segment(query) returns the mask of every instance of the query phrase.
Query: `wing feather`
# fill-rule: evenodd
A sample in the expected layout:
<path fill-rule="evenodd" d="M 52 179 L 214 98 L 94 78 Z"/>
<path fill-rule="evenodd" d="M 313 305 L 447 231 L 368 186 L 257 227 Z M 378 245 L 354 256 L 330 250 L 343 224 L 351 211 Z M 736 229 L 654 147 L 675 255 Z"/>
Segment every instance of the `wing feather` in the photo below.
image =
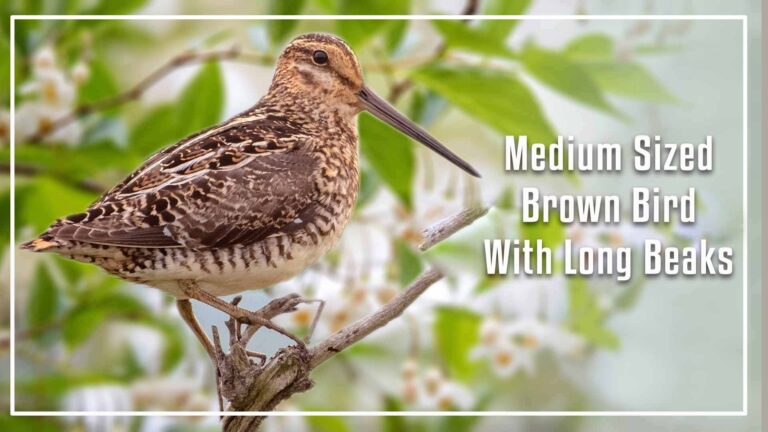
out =
<path fill-rule="evenodd" d="M 257 117 L 250 120 L 212 128 L 157 153 L 133 174 L 103 196 L 85 212 L 57 221 L 41 238 L 56 239 L 122 247 L 165 247 L 216 248 L 239 244 L 256 242 L 274 234 L 289 230 L 298 216 L 314 211 L 318 194 L 316 183 L 317 162 L 304 144 L 308 138 L 293 126 L 284 125 L 274 119 Z"/>

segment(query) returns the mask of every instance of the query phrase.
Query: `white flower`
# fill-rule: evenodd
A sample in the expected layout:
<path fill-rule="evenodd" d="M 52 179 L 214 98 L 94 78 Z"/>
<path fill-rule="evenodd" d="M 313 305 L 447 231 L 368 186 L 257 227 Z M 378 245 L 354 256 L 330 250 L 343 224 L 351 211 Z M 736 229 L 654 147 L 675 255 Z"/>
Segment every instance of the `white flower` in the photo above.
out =
<path fill-rule="evenodd" d="M 475 360 L 486 359 L 490 361 L 494 373 L 501 377 L 508 377 L 513 375 L 522 368 L 530 372 L 533 370 L 533 355 L 537 347 L 532 343 L 527 346 L 513 343 L 517 330 L 512 323 L 503 323 L 495 318 L 488 318 L 481 324 L 480 333 L 480 340 L 478 345 L 470 351 L 470 359 Z"/>
<path fill-rule="evenodd" d="M 492 317 L 483 321 L 480 328 L 480 344 L 485 347 L 492 347 L 499 343 L 500 340 L 503 336 L 501 322 L 497 319 Z"/>
<path fill-rule="evenodd" d="M 465 410 L 470 409 L 474 402 L 474 398 L 471 392 L 464 386 L 452 380 L 447 379 L 438 368 L 430 368 L 424 375 L 422 383 L 422 389 L 419 395 L 418 405 L 423 408 L 432 410 L 436 409 L 443 410 L 449 410 L 454 409 Z"/>
<path fill-rule="evenodd" d="M 470 410 L 475 403 L 475 399 L 472 393 L 465 386 L 449 380 L 439 387 L 438 391 L 433 401 L 427 401 L 425 405 L 429 408 L 434 404 L 434 408 L 445 411 L 450 410 Z"/>
<path fill-rule="evenodd" d="M 76 101 L 76 85 L 63 71 L 57 67 L 54 51 L 50 46 L 45 46 L 36 53 L 33 59 L 33 78 L 21 86 L 19 92 L 24 98 L 19 107 L 15 116 L 17 137 L 22 141 L 38 134 L 46 134 L 43 141 L 50 142 L 60 142 L 73 145 L 80 141 L 82 133 L 80 122 L 74 121 L 62 126 L 55 125 L 58 121 L 70 115 Z M 77 73 L 82 75 L 82 69 Z"/>
<path fill-rule="evenodd" d="M 125 387 L 105 384 L 78 388 L 70 391 L 65 395 L 62 401 L 63 411 L 92 411 L 96 412 L 111 411 L 131 411 L 134 407 L 129 391 Z M 75 424 L 82 424 L 83 429 L 88 432 L 115 431 L 119 432 L 129 430 L 130 419 L 126 417 L 100 416 L 92 416 L 90 417 L 69 417 L 68 421 Z"/>
<path fill-rule="evenodd" d="M 479 344 L 470 351 L 470 358 L 474 360 L 489 360 L 493 372 L 499 377 L 511 377 L 521 369 L 533 374 L 536 354 L 543 349 L 548 349 L 562 357 L 573 357 L 583 352 L 585 345 L 581 338 L 556 325 L 533 318 L 524 318 L 513 321 L 500 323 L 494 318 L 489 318 L 481 326 Z"/>
<path fill-rule="evenodd" d="M 407 404 L 419 409 L 434 410 L 471 410 L 475 403 L 475 397 L 466 386 L 448 378 L 436 367 L 430 368 L 420 377 L 414 359 L 409 359 L 403 367 L 403 380 L 401 394 L 403 401 Z"/>
<path fill-rule="evenodd" d="M 35 75 L 35 79 L 23 85 L 20 89 L 21 94 L 28 96 L 36 96 L 38 100 L 48 105 L 59 107 L 70 107 L 75 101 L 76 91 L 74 83 L 68 79 L 62 71 L 57 69 L 47 69 Z"/>
<path fill-rule="evenodd" d="M 510 343 L 506 342 L 496 346 L 490 353 L 491 364 L 493 369 L 498 376 L 505 377 L 511 376 L 519 370 L 522 369 L 531 374 L 534 369 L 534 363 L 533 350 L 518 347 Z"/>
<path fill-rule="evenodd" d="M 53 48 L 49 45 L 45 45 L 36 52 L 33 58 L 33 65 L 35 72 L 42 71 L 54 68 L 56 63 L 55 54 Z"/>
<path fill-rule="evenodd" d="M 86 82 L 90 77 L 90 69 L 88 65 L 81 61 L 79 61 L 72 67 L 71 74 L 73 80 L 76 84 L 80 85 Z"/>
<path fill-rule="evenodd" d="M 21 140 L 28 139 L 39 133 L 46 133 L 52 129 L 57 121 L 68 114 L 70 110 L 36 101 L 29 101 L 21 104 L 16 114 L 16 127 L 17 137 Z M 79 122 L 74 121 L 69 123 L 63 127 L 59 127 L 51 133 L 45 136 L 45 142 L 59 142 L 71 145 L 79 144 L 82 134 L 82 129 Z"/>

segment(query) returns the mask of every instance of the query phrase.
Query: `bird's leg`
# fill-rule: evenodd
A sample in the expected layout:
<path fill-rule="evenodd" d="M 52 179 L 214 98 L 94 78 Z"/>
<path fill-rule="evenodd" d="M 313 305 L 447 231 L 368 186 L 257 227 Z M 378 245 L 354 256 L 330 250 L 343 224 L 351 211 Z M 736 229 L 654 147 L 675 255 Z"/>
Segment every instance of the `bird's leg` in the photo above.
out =
<path fill-rule="evenodd" d="M 183 319 L 190 328 L 206 350 L 209 356 L 215 365 L 216 362 L 216 357 L 213 344 L 212 343 L 202 328 L 195 316 L 190 300 L 186 299 L 178 299 L 176 303 L 179 313 Z"/>
<path fill-rule="evenodd" d="M 290 338 L 300 346 L 304 347 L 305 343 L 300 339 L 286 330 L 270 321 L 271 315 L 264 310 L 268 308 L 272 302 L 258 311 L 249 311 L 232 304 L 224 301 L 200 289 L 194 281 L 181 281 L 180 286 L 185 295 L 222 311 L 229 315 L 239 322 L 251 325 L 257 325 L 265 327 L 282 334 Z"/>

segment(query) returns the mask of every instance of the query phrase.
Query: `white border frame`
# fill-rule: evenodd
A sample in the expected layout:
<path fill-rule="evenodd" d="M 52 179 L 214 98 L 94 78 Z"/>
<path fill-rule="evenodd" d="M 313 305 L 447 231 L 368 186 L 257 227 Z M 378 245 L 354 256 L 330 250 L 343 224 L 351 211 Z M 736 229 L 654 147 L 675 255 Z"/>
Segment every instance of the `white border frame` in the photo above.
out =
<path fill-rule="evenodd" d="M 746 15 L 12 15 L 10 19 L 10 97 L 11 101 L 10 120 L 10 147 L 11 151 L 10 170 L 11 201 L 10 212 L 10 265 L 11 269 L 10 322 L 10 403 L 12 416 L 254 416 L 260 415 L 283 416 L 501 416 L 557 416 L 591 417 L 595 416 L 616 417 L 655 417 L 700 416 L 721 417 L 744 416 L 748 414 L 748 186 L 748 23 Z M 742 409 L 738 411 L 401 411 L 249 411 L 239 412 L 217 411 L 17 411 L 15 405 L 15 164 L 15 20 L 113 20 L 136 21 L 169 20 L 277 20 L 281 19 L 320 20 L 458 20 L 462 19 L 485 20 L 576 20 L 580 19 L 597 21 L 608 20 L 634 20 L 737 21 L 742 22 L 743 114 L 743 235 L 742 240 L 743 258 L 742 269 L 743 273 L 742 374 Z"/>

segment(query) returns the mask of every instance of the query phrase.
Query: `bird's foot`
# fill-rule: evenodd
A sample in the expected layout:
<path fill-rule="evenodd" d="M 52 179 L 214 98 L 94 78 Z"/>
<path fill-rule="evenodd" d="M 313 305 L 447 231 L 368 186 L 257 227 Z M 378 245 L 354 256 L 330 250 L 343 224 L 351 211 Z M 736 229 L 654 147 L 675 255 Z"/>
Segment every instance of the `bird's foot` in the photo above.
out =
<path fill-rule="evenodd" d="M 233 304 L 236 308 L 235 313 L 231 317 L 239 323 L 249 325 L 242 337 L 246 345 L 250 338 L 259 328 L 264 327 L 279 333 L 291 339 L 299 346 L 305 348 L 305 342 L 289 331 L 271 321 L 272 318 L 284 313 L 294 311 L 297 305 L 304 301 L 298 294 L 291 294 L 273 300 L 263 307 L 255 311 L 250 311 L 237 306 L 240 300 L 240 295 L 233 300 Z M 239 325 L 236 332 L 240 332 Z"/>
<path fill-rule="evenodd" d="M 292 334 L 271 322 L 271 318 L 285 312 L 293 311 L 299 303 L 305 302 L 300 296 L 294 294 L 273 300 L 257 311 L 249 311 L 238 307 L 242 297 L 236 296 L 229 305 L 231 312 L 230 317 L 225 323 L 229 336 L 229 350 L 224 352 L 218 327 L 213 327 L 213 338 L 214 360 L 217 376 L 216 384 L 221 406 L 225 398 L 231 406 L 240 406 L 244 402 L 239 399 L 248 394 L 247 389 L 251 388 L 254 382 L 261 378 L 262 373 L 275 366 L 274 362 L 287 355 L 307 359 L 308 352 L 304 343 Z M 280 350 L 271 358 L 264 354 L 247 349 L 248 341 L 261 326 L 282 333 L 298 343 Z M 248 326 L 243 328 L 244 323 Z"/>

